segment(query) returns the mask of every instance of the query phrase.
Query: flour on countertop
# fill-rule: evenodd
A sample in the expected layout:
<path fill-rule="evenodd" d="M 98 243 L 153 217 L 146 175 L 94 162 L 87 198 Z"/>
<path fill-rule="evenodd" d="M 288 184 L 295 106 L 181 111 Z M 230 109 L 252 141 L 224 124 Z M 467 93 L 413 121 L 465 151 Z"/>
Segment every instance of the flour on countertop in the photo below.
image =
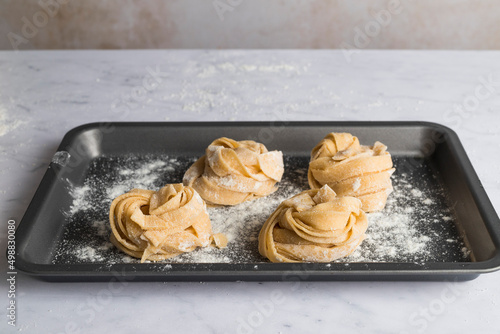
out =
<path fill-rule="evenodd" d="M 268 64 L 238 64 L 227 62 L 223 63 L 212 65 L 205 67 L 198 72 L 197 77 L 203 79 L 211 77 L 218 74 L 222 72 L 241 73 L 251 72 L 274 73 L 288 73 L 299 74 L 307 71 L 308 67 L 307 65 L 289 64 L 282 63 Z"/>
<path fill-rule="evenodd" d="M 393 177 L 394 191 L 389 197 L 384 211 L 368 214 L 369 224 L 365 239 L 354 253 L 338 262 L 428 262 L 469 261 L 469 251 L 455 228 L 453 215 L 449 208 L 442 188 L 433 180 L 425 166 L 407 172 L 403 166 L 396 166 L 399 159 L 395 158 L 396 172 Z M 69 192 L 73 199 L 68 214 L 68 221 L 64 237 L 57 249 L 53 261 L 55 263 L 137 263 L 140 261 L 117 250 L 109 241 L 110 229 L 108 219 L 109 206 L 114 198 L 134 188 L 157 190 L 165 184 L 182 182 L 183 173 L 198 157 L 101 157 L 94 161 L 83 186 L 71 188 Z M 282 201 L 308 188 L 307 179 L 308 157 L 285 157 L 285 173 L 277 191 L 269 196 L 233 206 L 208 208 L 212 224 L 213 233 L 224 233 L 228 239 L 228 247 L 224 249 L 209 247 L 196 250 L 165 261 L 167 270 L 169 263 L 245 263 L 268 262 L 258 252 L 258 234 L 265 221 Z"/>
<path fill-rule="evenodd" d="M 5 135 L 14 130 L 18 127 L 24 123 L 24 122 L 18 119 L 13 119 L 9 117 L 7 111 L 1 105 L 0 107 L 0 137 Z"/>

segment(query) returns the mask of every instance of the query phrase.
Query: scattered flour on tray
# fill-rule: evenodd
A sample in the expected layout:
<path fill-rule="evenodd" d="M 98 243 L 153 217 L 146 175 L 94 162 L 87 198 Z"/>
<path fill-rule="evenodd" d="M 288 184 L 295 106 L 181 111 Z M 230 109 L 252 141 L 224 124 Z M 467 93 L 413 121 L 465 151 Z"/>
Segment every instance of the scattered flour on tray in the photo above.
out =
<path fill-rule="evenodd" d="M 150 189 L 154 187 L 154 183 L 156 180 L 155 175 L 158 175 L 158 172 L 173 171 L 173 167 L 167 165 L 165 161 L 158 160 L 146 164 L 137 169 L 131 168 L 120 169 L 119 174 L 128 178 L 127 182 L 120 184 L 108 189 L 107 194 L 107 198 L 111 200 L 121 195 L 134 188 Z"/>
<path fill-rule="evenodd" d="M 99 262 L 105 259 L 104 258 L 101 254 L 100 255 L 96 249 L 90 246 L 86 246 L 84 247 L 79 247 L 74 250 L 75 254 L 78 259 L 83 260 L 86 262 Z"/>
<path fill-rule="evenodd" d="M 88 196 L 90 196 L 91 189 L 89 185 L 85 185 L 81 187 L 72 187 L 70 190 L 70 194 L 73 199 L 70 209 L 69 213 L 74 214 L 79 211 L 91 209 L 91 204 L 88 199 Z"/>
<path fill-rule="evenodd" d="M 98 172 L 103 167 L 97 164 L 94 171 L 90 172 L 83 186 L 71 189 L 70 193 L 73 199 L 68 218 L 69 222 L 66 235 L 56 251 L 53 263 L 84 263 L 88 262 L 108 264 L 121 263 L 136 263 L 140 261 L 117 250 L 108 240 L 111 232 L 107 218 L 109 206 L 114 198 L 134 188 L 158 189 L 166 183 L 181 182 L 183 173 L 197 159 L 194 157 L 180 161 L 176 158 L 164 157 L 160 159 L 156 158 L 142 161 L 124 160 L 104 172 L 105 178 Z M 396 173 L 393 177 L 394 192 L 390 196 L 384 211 L 368 214 L 369 224 L 365 239 L 354 253 L 338 262 L 402 262 L 449 261 L 449 255 L 444 254 L 447 250 L 438 249 L 440 244 L 455 245 L 462 250 L 464 262 L 469 254 L 461 239 L 456 235 L 443 233 L 439 228 L 449 228 L 454 222 L 451 212 L 443 212 L 437 204 L 440 200 L 432 190 L 419 187 L 414 179 L 405 173 L 400 174 Z M 216 207 L 208 209 L 211 220 L 213 233 L 224 233 L 228 239 L 228 248 L 220 249 L 211 247 L 201 248 L 168 260 L 161 263 L 238 263 L 269 262 L 258 253 L 258 236 L 261 226 L 282 201 L 308 188 L 307 181 L 307 157 L 285 157 L 285 175 L 276 192 L 267 197 L 228 207 Z"/>

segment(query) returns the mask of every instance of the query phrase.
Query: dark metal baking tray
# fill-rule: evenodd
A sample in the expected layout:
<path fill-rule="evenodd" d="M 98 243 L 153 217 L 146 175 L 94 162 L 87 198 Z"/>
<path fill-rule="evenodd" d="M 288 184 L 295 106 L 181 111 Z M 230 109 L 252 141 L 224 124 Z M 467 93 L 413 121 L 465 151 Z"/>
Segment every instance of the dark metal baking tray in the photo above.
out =
<path fill-rule="evenodd" d="M 97 281 L 120 280 L 155 281 L 294 281 L 301 280 L 322 281 L 345 280 L 471 280 L 482 274 L 500 269 L 500 221 L 479 180 L 455 132 L 439 124 L 422 122 L 218 122 L 214 123 L 92 123 L 75 128 L 66 134 L 16 232 L 16 266 L 19 270 L 48 281 Z M 397 169 L 395 177 L 412 174 L 412 180 L 436 195 L 434 211 L 442 210 L 452 217 L 452 224 L 445 225 L 438 221 L 429 227 L 419 227 L 419 219 L 428 214 L 422 210 L 414 215 L 417 228 L 432 228 L 436 240 L 433 245 L 437 255 L 421 259 L 407 259 L 399 261 L 357 262 L 342 261 L 329 264 L 304 263 L 300 264 L 270 263 L 256 253 L 241 261 L 232 260 L 228 263 L 178 263 L 166 261 L 155 263 L 122 263 L 114 261 L 81 262 L 57 251 L 63 246 L 80 242 L 78 238 L 86 234 L 84 241 L 94 238 L 91 230 L 86 229 L 89 219 L 84 213 L 68 219 L 72 198 L 68 184 L 83 185 L 87 178 L 102 179 L 102 188 L 112 178 L 114 166 L 125 157 L 133 157 L 132 163 L 146 156 L 176 156 L 186 166 L 195 158 L 203 154 L 206 147 L 213 139 L 224 136 L 239 140 L 254 139 L 265 143 L 270 150 L 277 149 L 283 151 L 286 165 L 294 164 L 306 171 L 310 151 L 328 132 L 351 132 L 367 145 L 379 140 L 389 147 Z M 468 249 L 467 256 L 461 256 L 455 245 L 445 243 L 448 234 L 457 234 L 463 246 Z M 180 169 L 160 178 L 160 182 L 180 182 L 184 171 Z M 102 207 L 94 214 L 106 218 L 108 207 Z M 285 173 L 285 178 L 294 179 L 299 176 L 291 169 Z"/>

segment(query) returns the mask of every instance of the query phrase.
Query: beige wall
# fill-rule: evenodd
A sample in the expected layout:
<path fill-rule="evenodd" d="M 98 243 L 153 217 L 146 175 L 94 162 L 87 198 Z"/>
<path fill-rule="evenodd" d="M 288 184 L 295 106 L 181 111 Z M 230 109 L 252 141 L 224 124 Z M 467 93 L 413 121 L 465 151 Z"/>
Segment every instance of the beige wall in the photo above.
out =
<path fill-rule="evenodd" d="M 0 49 L 12 49 L 14 44 L 20 49 L 91 49 L 134 48 L 339 48 L 456 49 L 500 49 L 500 2 L 496 0 L 371 0 L 303 0 L 128 0 L 41 0 L 45 3 L 58 1 L 62 3 L 59 7 L 50 6 L 52 17 L 46 14 L 36 0 L 0 0 Z M 376 13 L 386 14 L 379 16 L 378 22 Z"/>

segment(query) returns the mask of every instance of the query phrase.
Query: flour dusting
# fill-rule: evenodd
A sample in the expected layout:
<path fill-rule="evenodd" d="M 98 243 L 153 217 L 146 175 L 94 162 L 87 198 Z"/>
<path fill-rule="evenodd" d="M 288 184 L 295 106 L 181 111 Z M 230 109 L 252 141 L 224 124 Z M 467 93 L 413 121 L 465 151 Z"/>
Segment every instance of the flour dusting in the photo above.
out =
<path fill-rule="evenodd" d="M 0 107 L 0 137 L 5 135 L 14 130 L 18 127 L 24 123 L 24 122 L 18 119 L 13 119 L 9 117 L 7 112 L 6 109 L 1 106 Z"/>
<path fill-rule="evenodd" d="M 469 251 L 456 230 L 454 217 L 447 203 L 443 189 L 433 176 L 428 166 L 421 166 L 406 170 L 403 159 L 394 158 L 397 170 L 393 177 L 394 191 L 389 197 L 384 211 L 368 214 L 369 224 L 365 239 L 352 255 L 338 261 L 347 263 L 360 262 L 444 262 L 469 261 Z M 109 206 L 114 198 L 134 188 L 157 190 L 168 183 L 180 183 L 185 172 L 198 157 L 153 157 L 128 157 L 100 157 L 93 162 L 83 185 L 69 190 L 72 199 L 64 236 L 57 249 L 53 259 L 53 263 L 138 263 L 139 259 L 133 258 L 119 251 L 109 242 L 110 230 L 108 219 Z M 164 261 L 167 270 L 170 263 L 252 263 L 269 262 L 258 253 L 258 234 L 265 221 L 282 201 L 308 189 L 307 178 L 308 157 L 285 157 L 285 173 L 277 191 L 269 196 L 233 206 L 208 208 L 212 226 L 213 233 L 224 233 L 228 239 L 228 248 L 218 249 L 213 247 L 199 248 L 192 252 Z"/>

